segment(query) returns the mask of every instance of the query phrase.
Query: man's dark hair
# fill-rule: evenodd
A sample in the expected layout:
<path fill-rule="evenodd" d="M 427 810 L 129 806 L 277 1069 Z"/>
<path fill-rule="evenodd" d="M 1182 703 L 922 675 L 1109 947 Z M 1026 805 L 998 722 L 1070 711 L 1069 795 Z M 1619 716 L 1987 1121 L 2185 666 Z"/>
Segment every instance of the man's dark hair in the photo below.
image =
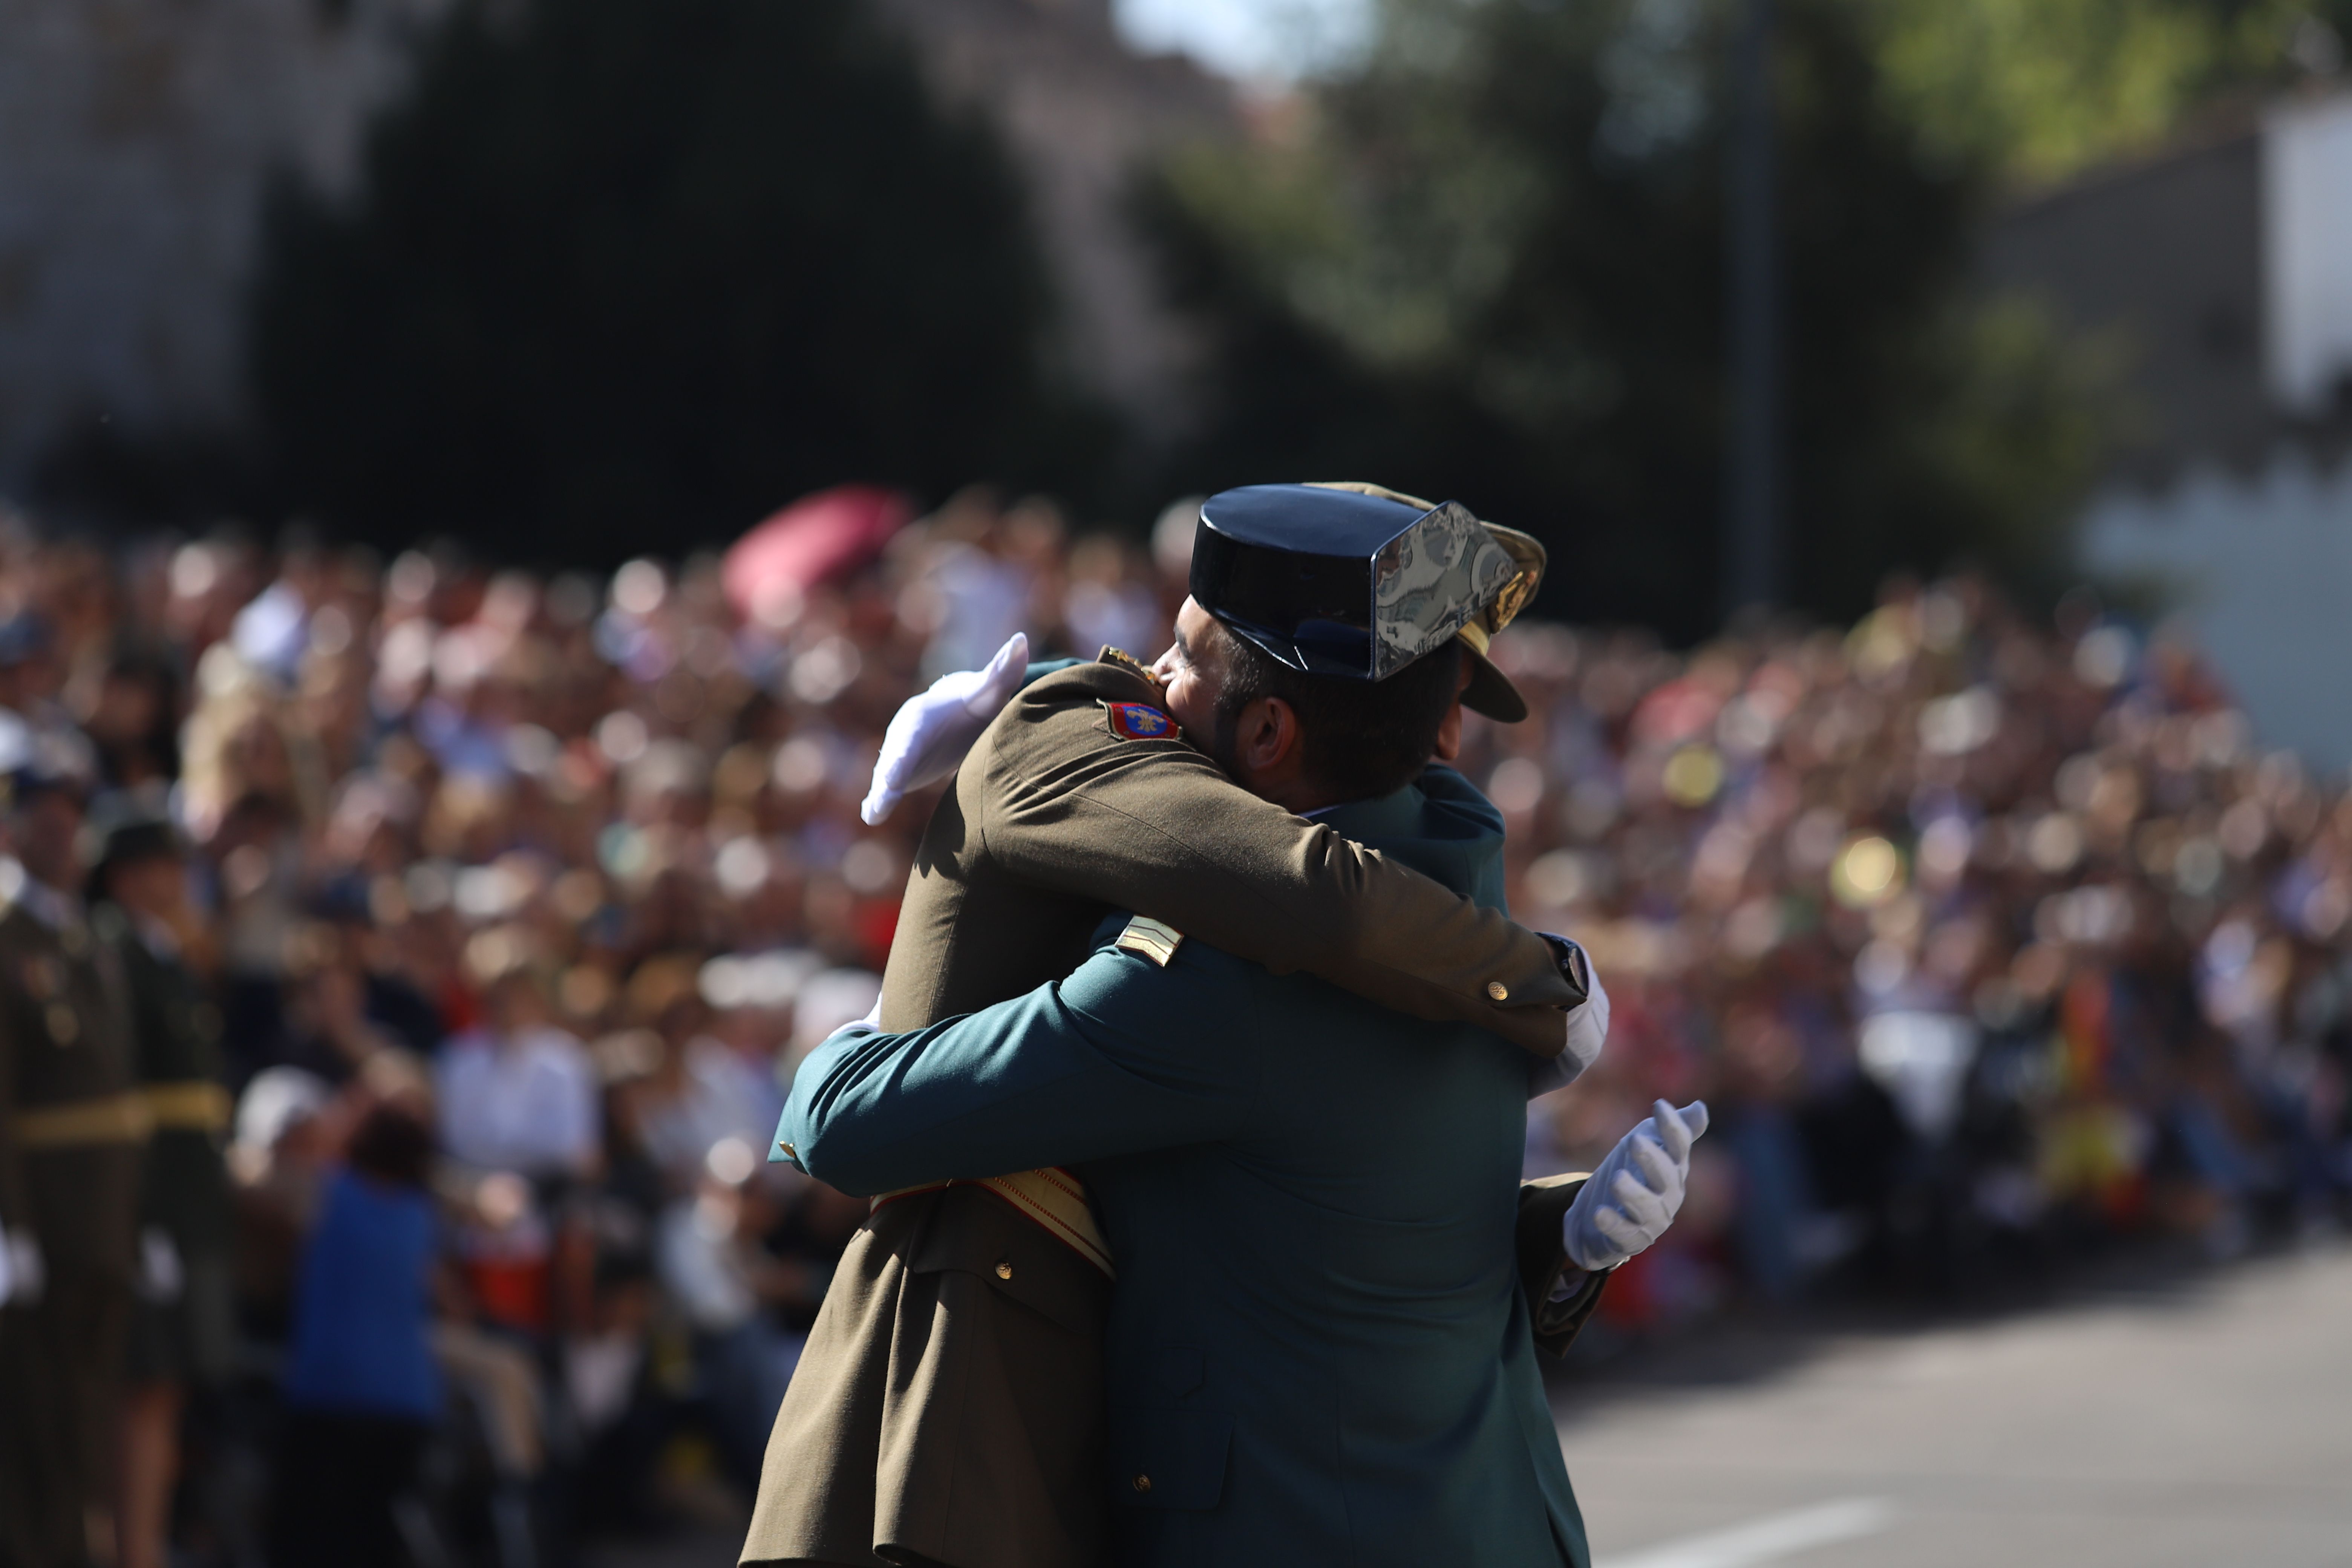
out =
<path fill-rule="evenodd" d="M 344 1155 L 350 1169 L 392 1186 L 419 1188 L 425 1186 L 433 1149 L 433 1134 L 419 1116 L 404 1107 L 387 1103 L 377 1105 L 368 1111 L 350 1139 Z"/>
<path fill-rule="evenodd" d="M 1218 696 L 1213 752 L 1229 767 L 1239 715 L 1247 705 L 1262 698 L 1279 698 L 1292 708 L 1301 724 L 1304 775 L 1318 790 L 1343 800 L 1374 799 L 1391 793 L 1415 778 L 1434 755 L 1439 732 L 1461 685 L 1461 658 L 1452 643 L 1380 682 L 1305 673 L 1286 666 L 1219 621 L 1213 633 L 1223 642 L 1226 679 Z"/>

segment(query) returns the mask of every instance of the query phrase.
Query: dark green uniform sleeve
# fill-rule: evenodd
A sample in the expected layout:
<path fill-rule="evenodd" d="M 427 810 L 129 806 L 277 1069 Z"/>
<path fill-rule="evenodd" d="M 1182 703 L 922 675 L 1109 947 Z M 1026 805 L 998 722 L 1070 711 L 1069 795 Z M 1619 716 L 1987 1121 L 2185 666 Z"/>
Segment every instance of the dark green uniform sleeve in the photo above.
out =
<path fill-rule="evenodd" d="M 1564 1218 L 1590 1173 L 1579 1173 L 1523 1183 L 1515 1233 L 1519 1272 L 1538 1348 L 1563 1357 L 1596 1308 L 1610 1271 L 1585 1274 L 1578 1288 L 1558 1302 L 1551 1299 L 1562 1278 L 1572 1268 L 1564 1252 Z"/>
<path fill-rule="evenodd" d="M 1561 1008 L 1576 999 L 1543 938 L 1412 870 L 1245 791 L 1182 739 L 1123 739 L 1108 725 L 1105 702 L 1159 700 L 1149 682 L 1115 664 L 1092 662 L 1049 675 L 1018 693 L 968 760 L 955 789 L 962 824 L 978 833 L 986 858 L 1004 875 L 1150 917 L 1280 973 L 1303 969 L 1379 1003 L 1428 1020 L 1474 1022 L 1542 1057 L 1558 1056 L 1566 1040 Z"/>

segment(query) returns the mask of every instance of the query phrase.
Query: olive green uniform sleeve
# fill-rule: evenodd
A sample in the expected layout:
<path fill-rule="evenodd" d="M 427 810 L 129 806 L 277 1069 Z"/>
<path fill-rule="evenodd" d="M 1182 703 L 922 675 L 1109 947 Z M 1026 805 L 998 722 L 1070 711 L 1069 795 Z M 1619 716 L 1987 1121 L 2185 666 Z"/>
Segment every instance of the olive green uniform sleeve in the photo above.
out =
<path fill-rule="evenodd" d="M 23 1223 L 26 1209 L 21 1189 L 22 1176 L 15 1125 L 17 1108 L 16 1047 L 15 1033 L 0 1022 L 0 1245 L 4 1245 L 10 1229 Z"/>
<path fill-rule="evenodd" d="M 1131 910 L 1280 973 L 1304 970 L 1416 1017 L 1474 1022 L 1547 1058 L 1564 1048 L 1562 1007 L 1575 999 L 1543 939 L 1431 879 L 1238 787 L 1200 751 L 1179 738 L 1128 739 L 1110 730 L 1104 703 L 1160 701 L 1157 689 L 1132 669 L 1101 661 L 1056 671 L 1019 692 L 972 751 L 926 833 L 886 980 L 883 1025 L 899 1030 L 979 1007 L 1064 973 L 1103 909 Z"/>

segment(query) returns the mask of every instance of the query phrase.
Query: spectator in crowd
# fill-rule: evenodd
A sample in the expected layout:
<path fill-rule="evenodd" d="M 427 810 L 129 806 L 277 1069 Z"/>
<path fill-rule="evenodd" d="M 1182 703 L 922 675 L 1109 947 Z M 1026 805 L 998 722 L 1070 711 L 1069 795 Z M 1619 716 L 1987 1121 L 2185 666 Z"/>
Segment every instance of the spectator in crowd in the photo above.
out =
<path fill-rule="evenodd" d="M 481 1023 L 444 1045 L 436 1074 L 442 1147 L 451 1158 L 473 1166 L 546 1180 L 583 1177 L 594 1171 L 600 1150 L 598 1089 L 588 1056 L 577 1038 L 553 1026 L 540 978 L 519 953 L 504 959 L 504 970 L 487 978 Z"/>
<path fill-rule="evenodd" d="M 407 1560 L 394 1508 L 415 1483 L 425 1440 L 441 1416 L 441 1380 L 428 1342 L 436 1269 L 435 1218 L 426 1186 L 432 1147 L 430 1130 L 415 1105 L 390 1100 L 370 1108 L 350 1138 L 344 1169 L 331 1179 L 301 1264 L 284 1396 L 289 1414 L 278 1465 L 273 1561 L 279 1568 L 396 1565 Z"/>

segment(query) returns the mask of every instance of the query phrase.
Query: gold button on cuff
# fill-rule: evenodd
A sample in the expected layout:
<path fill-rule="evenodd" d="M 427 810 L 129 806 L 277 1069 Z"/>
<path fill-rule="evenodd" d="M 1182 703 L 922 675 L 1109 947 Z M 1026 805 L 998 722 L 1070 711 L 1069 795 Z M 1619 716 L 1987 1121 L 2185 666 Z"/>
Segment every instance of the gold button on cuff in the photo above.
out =
<path fill-rule="evenodd" d="M 1132 1486 L 1138 1493 L 1147 1493 L 1150 1491 L 1152 1484 L 1148 1474 L 1138 1474 L 1133 1479 Z"/>
<path fill-rule="evenodd" d="M 1013 1270 L 1009 1262 L 1000 1262 L 995 1267 L 995 1273 L 1000 1279 L 1009 1280 L 1013 1276 Z"/>
<path fill-rule="evenodd" d="M 1488 983 L 1486 989 L 1487 994 L 1491 999 L 1498 1003 L 1507 1000 L 1509 994 L 1507 986 L 1500 981 L 1493 981 Z"/>
<path fill-rule="evenodd" d="M 777 1145 L 778 1152 L 785 1158 L 789 1160 L 797 1160 L 797 1152 L 795 1147 L 792 1142 L 780 1141 Z"/>

